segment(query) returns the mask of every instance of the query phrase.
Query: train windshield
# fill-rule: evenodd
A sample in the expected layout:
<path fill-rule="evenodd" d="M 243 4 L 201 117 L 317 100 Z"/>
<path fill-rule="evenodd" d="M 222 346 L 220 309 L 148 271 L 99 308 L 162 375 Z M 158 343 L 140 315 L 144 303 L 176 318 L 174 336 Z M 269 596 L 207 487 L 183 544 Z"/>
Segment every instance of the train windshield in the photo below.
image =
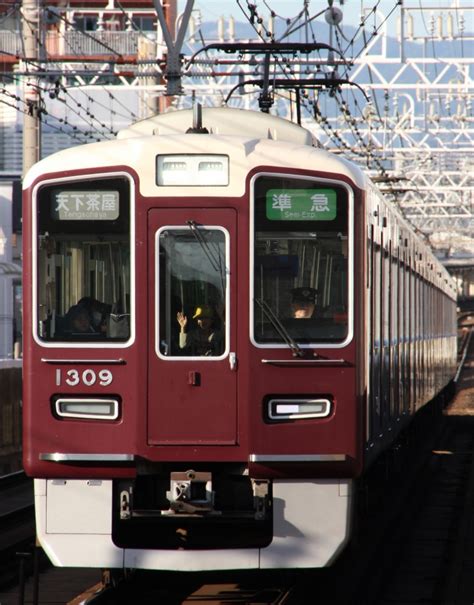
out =
<path fill-rule="evenodd" d="M 188 221 L 188 227 L 163 228 L 159 231 L 157 237 L 157 249 L 159 253 L 158 273 L 156 282 L 159 286 L 159 353 L 164 356 L 206 357 L 213 358 L 222 356 L 226 348 L 226 320 L 229 272 L 227 267 L 228 232 L 221 228 L 199 225 L 193 221 Z"/>
<path fill-rule="evenodd" d="M 341 343 L 347 338 L 349 329 L 348 208 L 348 194 L 344 187 L 313 180 L 274 176 L 264 176 L 255 181 L 254 227 L 253 324 L 253 337 L 255 342 L 262 345 L 281 344 Z"/>
<path fill-rule="evenodd" d="M 130 189 L 128 180 L 120 178 L 70 182 L 45 186 L 39 190 L 37 208 L 37 334 L 42 341 L 86 342 L 125 341 L 130 337 Z"/>

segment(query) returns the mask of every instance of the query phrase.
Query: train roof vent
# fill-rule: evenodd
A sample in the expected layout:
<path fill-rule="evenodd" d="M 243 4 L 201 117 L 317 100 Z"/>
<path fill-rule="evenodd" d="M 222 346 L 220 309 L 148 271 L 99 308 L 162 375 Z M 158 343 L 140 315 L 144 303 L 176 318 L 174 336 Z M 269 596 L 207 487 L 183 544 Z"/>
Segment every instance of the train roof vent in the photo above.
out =
<path fill-rule="evenodd" d="M 199 127 L 207 129 L 210 134 L 217 134 L 221 136 L 232 136 L 247 137 L 253 139 L 269 139 L 290 142 L 301 145 L 315 145 L 312 134 L 304 128 L 287 120 L 261 112 L 224 107 L 218 108 L 209 108 L 203 107 L 201 111 L 201 119 Z M 190 127 L 193 122 L 193 109 L 170 111 L 138 122 L 119 132 L 118 139 L 158 135 L 163 136 L 177 135 L 197 131 Z"/>

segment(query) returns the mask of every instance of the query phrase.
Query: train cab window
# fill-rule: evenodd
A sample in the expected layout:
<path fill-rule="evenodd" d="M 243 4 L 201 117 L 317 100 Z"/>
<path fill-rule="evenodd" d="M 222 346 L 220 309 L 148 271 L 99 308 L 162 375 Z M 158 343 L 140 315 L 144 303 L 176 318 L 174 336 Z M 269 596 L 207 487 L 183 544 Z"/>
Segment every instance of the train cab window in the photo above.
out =
<path fill-rule="evenodd" d="M 157 233 L 156 249 L 159 256 L 156 280 L 159 290 L 157 294 L 158 305 L 157 338 L 159 356 L 164 358 L 177 357 L 221 358 L 226 352 L 228 339 L 227 332 L 229 327 L 228 316 L 228 232 L 220 227 L 208 227 L 190 222 L 189 227 L 167 227 L 160 229 Z"/>
<path fill-rule="evenodd" d="M 257 345 L 282 345 L 292 340 L 299 344 L 324 343 L 332 344 L 343 343 L 349 336 L 350 299 L 349 294 L 349 229 L 348 192 L 345 187 L 314 180 L 275 176 L 257 177 L 254 190 L 253 305 L 252 338 Z"/>
<path fill-rule="evenodd" d="M 40 188 L 37 199 L 36 284 L 36 314 L 37 336 L 44 342 L 58 341 L 80 343 L 123 342 L 130 337 L 131 272 L 130 249 L 130 184 L 125 178 L 109 178 L 47 185 Z"/>

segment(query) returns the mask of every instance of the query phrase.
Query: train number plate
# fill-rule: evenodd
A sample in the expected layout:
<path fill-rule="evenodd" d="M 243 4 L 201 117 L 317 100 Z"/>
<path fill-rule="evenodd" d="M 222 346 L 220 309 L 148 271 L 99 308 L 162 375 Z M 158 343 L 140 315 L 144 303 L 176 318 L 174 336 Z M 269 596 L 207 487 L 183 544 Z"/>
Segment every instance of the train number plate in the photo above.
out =
<path fill-rule="evenodd" d="M 88 387 L 97 386 L 101 386 L 105 387 L 110 385 L 113 381 L 113 375 L 111 370 L 107 369 L 103 369 L 96 371 L 88 368 L 81 370 L 74 369 L 72 368 L 65 371 L 58 368 L 56 371 L 56 386 L 61 386 L 65 384 L 72 387 L 77 386 L 84 386 Z"/>

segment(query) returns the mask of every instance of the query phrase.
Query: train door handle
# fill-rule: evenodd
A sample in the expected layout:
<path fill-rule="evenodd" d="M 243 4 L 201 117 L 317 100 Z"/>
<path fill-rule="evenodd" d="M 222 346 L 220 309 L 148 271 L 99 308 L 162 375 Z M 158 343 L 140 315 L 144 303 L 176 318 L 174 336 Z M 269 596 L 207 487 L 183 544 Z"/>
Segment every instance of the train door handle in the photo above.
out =
<path fill-rule="evenodd" d="M 236 371 L 237 367 L 237 357 L 235 352 L 230 352 L 229 355 L 229 363 L 231 371 Z"/>
<path fill-rule="evenodd" d="M 188 374 L 188 384 L 192 386 L 201 386 L 201 376 L 200 372 L 193 371 L 189 371 Z"/>

